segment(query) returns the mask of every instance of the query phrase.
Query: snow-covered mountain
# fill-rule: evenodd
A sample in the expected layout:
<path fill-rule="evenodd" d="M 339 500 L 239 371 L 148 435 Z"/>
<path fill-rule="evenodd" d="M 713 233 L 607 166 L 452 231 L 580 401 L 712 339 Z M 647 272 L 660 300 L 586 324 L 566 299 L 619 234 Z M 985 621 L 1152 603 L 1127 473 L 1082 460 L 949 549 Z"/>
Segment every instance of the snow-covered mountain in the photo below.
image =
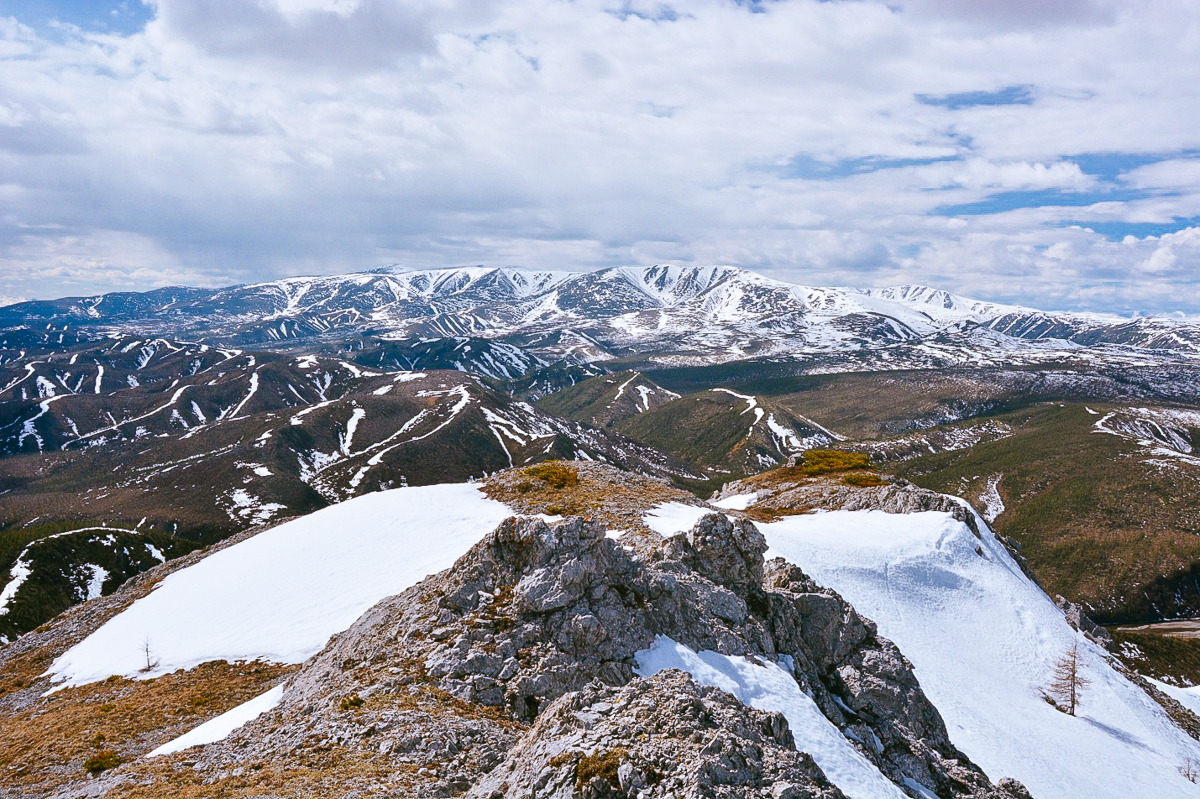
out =
<path fill-rule="evenodd" d="M 732 267 L 657 266 L 574 272 L 475 267 L 415 271 L 388 269 L 348 275 L 291 278 L 217 290 L 169 289 L 25 303 L 0 309 L 0 331 L 56 331 L 65 337 L 80 329 L 114 335 L 155 335 L 243 346 L 366 346 L 361 342 L 385 340 L 398 359 L 424 356 L 434 340 L 490 340 L 503 349 L 505 365 L 477 366 L 471 357 L 461 362 L 465 370 L 505 374 L 563 359 L 580 364 L 633 356 L 669 363 L 706 363 L 758 356 L 785 356 L 892 350 L 890 360 L 921 368 L 922 355 L 910 349 L 954 334 L 958 351 L 1006 360 L 1043 359 L 1047 340 L 1057 342 L 1054 358 L 1073 348 L 1130 348 L 1188 354 L 1200 353 L 1200 324 L 1160 317 L 1131 320 L 1103 315 L 1052 313 L 974 300 L 919 285 L 866 290 L 798 286 Z"/>

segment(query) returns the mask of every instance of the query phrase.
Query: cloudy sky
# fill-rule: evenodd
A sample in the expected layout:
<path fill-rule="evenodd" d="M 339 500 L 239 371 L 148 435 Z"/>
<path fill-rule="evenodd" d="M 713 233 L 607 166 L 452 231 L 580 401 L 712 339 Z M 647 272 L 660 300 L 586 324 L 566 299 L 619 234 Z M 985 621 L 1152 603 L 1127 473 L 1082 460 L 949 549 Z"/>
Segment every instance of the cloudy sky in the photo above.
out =
<path fill-rule="evenodd" d="M 656 2 L 645 0 L 81 0 L 0 0 L 0 295 L 41 298 L 177 284 L 213 286 L 398 263 L 414 267 L 478 264 L 585 269 L 618 264 L 731 264 L 807 285 L 928 284 L 983 298 L 1031 305 L 1135 313 L 1200 312 L 1200 10 L 1194 0 L 817 0 Z"/>

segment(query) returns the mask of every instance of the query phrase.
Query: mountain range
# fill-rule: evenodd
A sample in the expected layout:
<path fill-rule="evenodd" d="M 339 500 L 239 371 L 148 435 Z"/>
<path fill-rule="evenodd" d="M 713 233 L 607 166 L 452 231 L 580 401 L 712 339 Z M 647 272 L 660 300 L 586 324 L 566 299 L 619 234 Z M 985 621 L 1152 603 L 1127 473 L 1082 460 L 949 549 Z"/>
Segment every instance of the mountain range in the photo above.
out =
<path fill-rule="evenodd" d="M 798 358 L 828 369 L 846 368 L 848 353 L 886 369 L 985 361 L 1038 363 L 1061 358 L 1200 353 L 1200 325 L 1188 320 L 1153 317 L 1132 319 L 1092 314 L 1047 312 L 974 300 L 917 285 L 881 289 L 815 288 L 786 283 L 733 267 L 652 266 L 643 268 L 621 267 L 589 272 L 563 272 L 474 267 L 418 271 L 390 268 L 352 275 L 294 278 L 222 289 L 165 288 L 153 291 L 21 303 L 0 309 L 0 329 L 11 331 L 9 348 L 32 345 L 31 335 L 40 335 L 44 344 L 78 335 L 165 337 L 238 347 L 386 347 L 394 358 L 428 358 L 431 340 L 449 342 L 440 364 L 498 377 L 517 377 L 547 363 L 646 362 L 662 365 L 711 363 L 755 357 Z"/>

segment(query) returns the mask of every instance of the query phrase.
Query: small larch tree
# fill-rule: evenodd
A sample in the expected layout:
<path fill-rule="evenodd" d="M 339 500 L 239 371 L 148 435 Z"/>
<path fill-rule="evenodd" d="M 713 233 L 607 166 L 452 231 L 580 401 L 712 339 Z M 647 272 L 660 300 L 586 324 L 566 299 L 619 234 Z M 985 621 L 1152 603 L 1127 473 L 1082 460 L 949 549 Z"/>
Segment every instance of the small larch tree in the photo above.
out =
<path fill-rule="evenodd" d="M 1055 662 L 1049 687 L 1049 692 L 1059 708 L 1074 716 L 1081 701 L 1080 694 L 1091 682 L 1083 673 L 1078 640 L 1076 637 L 1066 652 Z"/>

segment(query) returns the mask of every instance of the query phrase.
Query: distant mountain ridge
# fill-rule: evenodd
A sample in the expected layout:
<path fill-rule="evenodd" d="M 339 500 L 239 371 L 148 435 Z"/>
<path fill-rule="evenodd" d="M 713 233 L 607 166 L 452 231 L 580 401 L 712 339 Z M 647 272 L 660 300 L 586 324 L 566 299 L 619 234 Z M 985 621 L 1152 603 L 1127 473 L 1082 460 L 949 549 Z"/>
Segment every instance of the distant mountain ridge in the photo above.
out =
<path fill-rule="evenodd" d="M 427 355 L 430 340 L 477 338 L 505 345 L 505 367 L 476 368 L 463 362 L 463 371 L 512 378 L 520 371 L 563 360 L 581 364 L 642 357 L 666 364 L 710 363 L 754 357 L 802 357 L 891 349 L 888 357 L 903 369 L 940 365 L 923 346 L 948 343 L 972 363 L 981 356 L 1007 362 L 1062 357 L 1079 348 L 1149 351 L 1173 355 L 1200 355 L 1200 323 L 1163 317 L 1127 318 L 1097 314 L 1051 312 L 977 300 L 917 284 L 876 289 L 801 286 L 737 268 L 655 265 L 580 272 L 471 267 L 434 270 L 385 269 L 344 275 L 291 278 L 219 289 L 165 288 L 143 293 L 122 293 L 22 303 L 0 309 L 0 339 L 57 331 L 69 338 L 87 330 L 108 336 L 158 336 L 243 347 L 314 346 L 363 347 L 362 340 L 409 341 Z M 1058 345 L 1047 355 L 1046 343 Z"/>

